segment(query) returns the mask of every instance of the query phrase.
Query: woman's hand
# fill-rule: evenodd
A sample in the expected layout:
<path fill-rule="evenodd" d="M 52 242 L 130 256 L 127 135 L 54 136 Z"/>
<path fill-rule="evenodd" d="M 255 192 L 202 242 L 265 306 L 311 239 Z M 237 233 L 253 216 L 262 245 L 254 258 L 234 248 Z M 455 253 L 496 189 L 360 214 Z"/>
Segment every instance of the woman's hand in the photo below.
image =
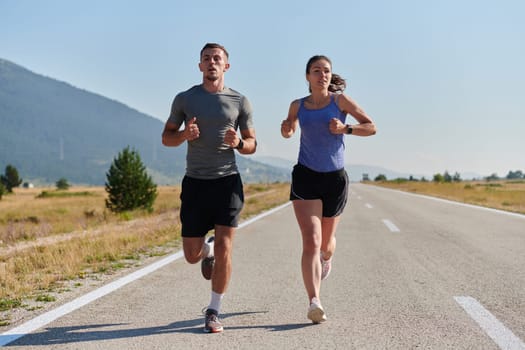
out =
<path fill-rule="evenodd" d="M 286 119 L 282 121 L 281 126 L 281 133 L 283 137 L 288 138 L 293 134 L 292 122 L 288 119 Z"/>
<path fill-rule="evenodd" d="M 340 119 L 334 117 L 334 118 L 331 119 L 329 125 L 329 129 L 331 133 L 336 135 L 339 134 L 345 134 L 346 132 L 346 125 L 342 123 Z"/>

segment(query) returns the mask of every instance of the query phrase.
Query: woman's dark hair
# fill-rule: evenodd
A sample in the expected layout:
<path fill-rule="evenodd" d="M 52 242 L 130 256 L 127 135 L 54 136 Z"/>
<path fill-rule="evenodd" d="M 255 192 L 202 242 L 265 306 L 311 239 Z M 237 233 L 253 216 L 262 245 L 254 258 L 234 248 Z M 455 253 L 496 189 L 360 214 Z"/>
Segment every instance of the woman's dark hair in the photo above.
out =
<path fill-rule="evenodd" d="M 342 93 L 346 87 L 346 80 L 339 75 L 332 72 L 332 76 L 328 90 L 335 93 Z M 309 74 L 312 64 L 317 61 L 322 59 L 325 60 L 332 66 L 332 62 L 327 56 L 321 55 L 315 55 L 310 58 L 307 63 L 306 68 L 306 74 Z M 310 87 L 309 89 L 310 93 L 311 91 Z"/>

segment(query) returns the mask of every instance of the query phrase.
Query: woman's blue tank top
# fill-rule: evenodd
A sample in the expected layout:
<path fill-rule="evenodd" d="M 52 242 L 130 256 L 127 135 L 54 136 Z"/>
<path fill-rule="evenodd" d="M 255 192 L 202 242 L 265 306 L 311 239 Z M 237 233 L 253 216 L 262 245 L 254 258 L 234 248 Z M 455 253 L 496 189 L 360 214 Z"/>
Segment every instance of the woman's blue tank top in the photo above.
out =
<path fill-rule="evenodd" d="M 344 134 L 335 135 L 329 132 L 329 123 L 331 119 L 335 117 L 341 120 L 344 124 L 346 120 L 346 113 L 340 110 L 335 100 L 336 95 L 332 94 L 329 104 L 324 108 L 313 110 L 304 107 L 304 101 L 306 97 L 301 99 L 298 114 L 299 123 L 301 130 L 300 147 L 298 161 L 301 164 L 317 172 L 329 172 L 339 170 L 344 168 Z"/>

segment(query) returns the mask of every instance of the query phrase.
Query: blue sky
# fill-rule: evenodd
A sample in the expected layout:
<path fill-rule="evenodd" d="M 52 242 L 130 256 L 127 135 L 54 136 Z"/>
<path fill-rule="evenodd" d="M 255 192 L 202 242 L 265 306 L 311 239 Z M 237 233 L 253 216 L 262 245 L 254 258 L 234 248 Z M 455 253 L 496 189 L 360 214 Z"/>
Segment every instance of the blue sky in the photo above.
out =
<path fill-rule="evenodd" d="M 285 118 L 291 101 L 308 93 L 304 73 L 306 61 L 314 54 L 325 54 L 333 60 L 333 71 L 347 79 L 347 92 L 364 108 L 377 124 L 378 134 L 368 138 L 347 137 L 346 162 L 350 164 L 368 164 L 410 174 L 430 176 L 443 171 L 505 176 L 509 170 L 525 170 L 525 38 L 525 0 L 463 0 L 422 1 L 416 0 L 338 0 L 327 2 L 305 0 L 291 1 L 161 1 L 107 0 L 76 1 L 0 0 L 0 57 L 21 65 L 35 72 L 114 99 L 165 122 L 174 94 L 201 82 L 201 74 L 198 70 L 199 51 L 206 42 L 218 42 L 226 46 L 230 53 L 231 70 L 226 73 L 226 84 L 246 95 L 252 103 L 259 146 L 257 155 L 296 159 L 299 135 L 290 140 L 281 139 L 279 131 L 280 121 Z"/>

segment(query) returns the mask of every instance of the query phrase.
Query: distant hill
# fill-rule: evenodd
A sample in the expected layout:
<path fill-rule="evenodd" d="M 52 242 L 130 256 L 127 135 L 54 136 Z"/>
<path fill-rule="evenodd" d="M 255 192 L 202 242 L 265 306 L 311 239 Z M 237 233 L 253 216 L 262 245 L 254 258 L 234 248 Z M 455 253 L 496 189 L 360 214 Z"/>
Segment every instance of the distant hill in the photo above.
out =
<path fill-rule="evenodd" d="M 266 164 L 283 169 L 285 169 L 289 172 L 291 172 L 292 168 L 296 163 L 296 161 L 285 159 L 279 157 L 271 156 L 260 156 L 256 154 L 255 153 L 254 158 L 254 159 L 259 162 Z"/>
<path fill-rule="evenodd" d="M 22 179 L 39 184 L 53 184 L 60 178 L 65 178 L 72 184 L 104 185 L 106 174 L 113 160 L 122 149 L 129 146 L 137 150 L 157 184 L 175 184 L 180 182 L 185 170 L 186 145 L 170 149 L 161 145 L 161 134 L 163 127 L 163 122 L 114 100 L 74 87 L 67 83 L 37 74 L 6 60 L 0 59 L 0 174 L 4 171 L 6 165 L 11 164 L 17 168 Z M 253 161 L 247 157 L 238 156 L 238 164 L 245 182 L 261 182 L 288 181 L 288 173 L 279 168 Z"/>
<path fill-rule="evenodd" d="M 415 174 L 411 174 L 395 171 L 382 167 L 374 166 L 359 164 L 348 164 L 347 169 L 350 178 L 354 181 L 358 181 L 362 180 L 364 175 L 366 174 L 370 180 L 374 180 L 378 175 L 385 175 L 387 179 L 391 180 L 398 178 L 408 178 L 412 175 L 414 178 L 421 179 L 422 175 Z M 432 180 L 427 175 L 426 180 Z"/>
<path fill-rule="evenodd" d="M 366 173 L 371 181 L 377 176 L 381 174 L 385 175 L 388 179 L 403 178 L 407 178 L 411 175 L 419 179 L 422 177 L 421 175 L 398 172 L 387 169 L 382 167 L 359 164 L 346 164 L 345 167 L 351 181 L 361 181 Z M 267 156 L 259 156 L 255 155 L 255 160 L 278 168 L 286 169 L 290 173 L 292 168 L 296 161 L 294 161 L 277 157 Z M 427 177 L 427 179 L 431 179 Z"/>

